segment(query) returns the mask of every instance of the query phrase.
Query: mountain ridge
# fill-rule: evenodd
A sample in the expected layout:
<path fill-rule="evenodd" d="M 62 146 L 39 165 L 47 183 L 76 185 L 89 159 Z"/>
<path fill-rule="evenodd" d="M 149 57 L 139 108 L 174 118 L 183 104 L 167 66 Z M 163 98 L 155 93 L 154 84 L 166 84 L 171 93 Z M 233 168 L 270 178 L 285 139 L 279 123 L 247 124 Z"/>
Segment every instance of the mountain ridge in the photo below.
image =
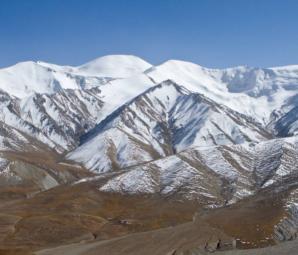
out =
<path fill-rule="evenodd" d="M 28 81 L 37 82 L 32 88 L 28 87 L 29 95 L 20 98 L 4 90 L 8 84 L 1 83 L 0 119 L 3 123 L 3 135 L 10 126 L 25 137 L 19 141 L 15 136 L 15 145 L 5 147 L 3 142 L 4 149 L 21 148 L 25 142 L 29 144 L 34 140 L 66 156 L 63 160 L 71 160 L 83 165 L 90 170 L 98 173 L 119 170 L 135 166 L 181 153 L 186 150 L 198 147 L 211 149 L 220 146 L 231 146 L 235 144 L 256 144 L 270 140 L 278 144 L 276 137 L 293 136 L 298 129 L 297 118 L 298 71 L 295 66 L 260 69 L 242 66 L 234 68 L 220 69 L 210 69 L 185 61 L 169 60 L 156 67 L 134 56 L 114 55 L 100 58 L 78 67 L 60 66 L 42 62 L 27 62 L 18 64 L 11 69 L 4 71 L 17 80 L 16 87 L 20 83 L 26 87 Z M 266 111 L 267 118 L 266 122 L 252 114 L 248 114 L 246 109 Z M 47 82 L 50 82 L 49 92 L 33 92 L 37 83 L 43 89 L 47 89 Z M 115 72 L 119 71 L 119 75 L 102 75 L 99 69 Z M 87 76 L 80 71 L 81 67 L 87 69 L 92 69 Z M 38 70 L 48 72 L 45 80 Z M 71 85 L 59 75 L 63 75 L 72 81 Z M 124 78 L 120 74 L 128 70 Z M 8 141 L 14 143 L 12 135 Z M 240 107 L 249 102 L 245 109 Z M 61 84 L 55 84 L 56 77 Z M 20 68 L 24 76 L 19 76 Z M 255 88 L 257 93 L 250 94 Z M 27 70 L 30 75 L 26 76 Z"/>

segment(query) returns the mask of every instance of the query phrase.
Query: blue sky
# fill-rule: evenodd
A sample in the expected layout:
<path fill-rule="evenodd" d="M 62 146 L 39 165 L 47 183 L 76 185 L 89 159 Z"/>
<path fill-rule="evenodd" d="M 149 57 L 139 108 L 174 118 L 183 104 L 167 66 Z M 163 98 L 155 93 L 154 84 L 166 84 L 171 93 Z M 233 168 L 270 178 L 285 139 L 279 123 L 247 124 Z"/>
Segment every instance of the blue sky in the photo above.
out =
<path fill-rule="evenodd" d="M 31 60 L 41 60 L 60 64 L 79 65 L 100 56 L 110 54 L 132 54 L 137 55 L 154 64 L 158 64 L 169 59 L 178 59 L 192 61 L 207 67 L 226 67 L 240 65 L 244 65 L 264 67 L 281 65 L 298 64 L 298 1 L 293 0 L 143 0 L 0 0 L 0 68 L 20 61 Z"/>

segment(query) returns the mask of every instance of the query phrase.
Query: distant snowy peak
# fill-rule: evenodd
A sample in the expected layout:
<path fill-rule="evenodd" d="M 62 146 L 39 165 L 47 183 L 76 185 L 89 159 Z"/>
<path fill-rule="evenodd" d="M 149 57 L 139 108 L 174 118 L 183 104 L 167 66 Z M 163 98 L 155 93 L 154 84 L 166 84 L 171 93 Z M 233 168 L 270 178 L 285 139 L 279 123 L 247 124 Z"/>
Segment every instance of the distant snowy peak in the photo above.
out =
<path fill-rule="evenodd" d="M 290 90 L 294 88 L 289 85 L 298 84 L 298 65 L 268 68 L 259 68 L 244 66 L 240 66 L 223 69 L 214 69 L 206 68 L 190 62 L 175 60 L 169 60 L 158 66 L 153 67 L 145 71 L 145 73 L 160 81 L 161 80 L 165 80 L 165 77 L 172 79 L 181 84 L 188 83 L 196 86 L 200 85 L 204 87 L 208 86 L 209 88 L 204 88 L 207 93 L 208 90 L 220 91 L 224 91 L 232 93 L 244 93 L 252 97 L 258 97 L 273 94 L 279 88 L 283 88 L 286 90 Z"/>
<path fill-rule="evenodd" d="M 96 86 L 100 86 L 107 83 L 110 80 L 98 77 L 82 76 L 66 72 L 64 67 L 59 68 L 50 64 L 34 62 L 22 62 L 8 68 L 0 69 L 0 89 L 7 92 L 11 95 L 21 98 L 29 96 L 35 93 L 43 93 L 52 94 L 60 91 L 64 89 L 82 89 Z"/>
<path fill-rule="evenodd" d="M 297 86 L 293 86 L 294 84 L 298 85 L 298 67 L 297 69 L 293 66 L 286 66 L 288 67 L 266 68 L 262 68 L 240 67 L 225 69 L 223 70 L 221 80 L 226 83 L 230 92 L 243 92 L 253 97 L 270 96 L 274 94 L 279 90 L 290 90 L 297 89 Z"/>
<path fill-rule="evenodd" d="M 48 92 L 51 93 L 55 92 L 61 85 L 57 81 L 53 72 L 42 66 L 41 66 L 34 62 L 23 62 L 7 68 L 0 69 L 0 88 L 8 93 L 18 97 L 24 97 L 35 92 L 46 93 Z M 68 86 L 68 82 L 63 85 Z"/>
<path fill-rule="evenodd" d="M 117 78 L 126 78 L 139 73 L 143 72 L 152 66 L 152 65 L 138 57 L 130 55 L 110 55 L 101 57 L 87 63 L 81 66 L 77 67 L 78 72 L 84 73 L 88 75 Z"/>
<path fill-rule="evenodd" d="M 232 109 L 240 112 L 246 115 L 251 116 L 264 125 L 270 122 L 271 113 L 287 105 L 287 107 L 294 107 L 288 103 L 298 94 L 298 79 L 296 66 L 281 67 L 275 68 L 255 68 L 244 66 L 222 69 L 211 69 L 200 66 L 193 63 L 183 61 L 171 60 L 149 69 L 144 73 L 158 84 L 167 79 L 171 79 L 184 86 L 191 91 L 200 93 L 204 95 L 218 103 L 225 105 Z"/>
<path fill-rule="evenodd" d="M 38 61 L 37 64 L 59 72 L 64 72 L 73 74 L 77 75 L 88 76 L 116 78 L 126 78 L 143 72 L 153 66 L 152 65 L 140 58 L 132 55 L 109 55 L 97 58 L 85 64 L 76 67 L 74 66 L 63 66 L 47 63 L 42 61 Z"/>
<path fill-rule="evenodd" d="M 45 93 L 52 94 L 60 91 L 64 89 L 86 89 L 107 84 L 107 83 L 116 78 L 126 78 L 142 72 L 151 67 L 151 65 L 138 57 L 121 55 L 112 55 L 99 58 L 92 61 L 79 67 L 61 66 L 39 61 L 35 62 L 31 61 L 19 63 L 13 66 L 2 69 L 0 69 L 0 88 L 12 95 L 21 98 L 37 93 Z"/>

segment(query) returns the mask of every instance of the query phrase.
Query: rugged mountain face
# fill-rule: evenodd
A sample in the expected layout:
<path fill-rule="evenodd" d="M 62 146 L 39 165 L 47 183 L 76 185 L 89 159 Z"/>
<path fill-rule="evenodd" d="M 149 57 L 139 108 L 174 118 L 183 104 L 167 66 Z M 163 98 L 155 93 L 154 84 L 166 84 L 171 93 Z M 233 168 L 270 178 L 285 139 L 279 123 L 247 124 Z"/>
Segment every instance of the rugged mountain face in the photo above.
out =
<path fill-rule="evenodd" d="M 237 144 L 249 141 L 259 141 L 268 139 L 271 136 L 264 129 L 250 118 L 240 114 L 226 107 L 219 105 L 202 95 L 192 93 L 182 87 L 171 81 L 166 81 L 151 88 L 117 110 L 110 115 L 81 139 L 83 143 L 79 148 L 68 155 L 68 158 L 83 163 L 90 169 L 101 172 L 113 169 L 119 169 L 147 161 L 159 158 L 179 152 L 189 147 L 198 146 L 209 146 L 223 144 Z"/>
<path fill-rule="evenodd" d="M 92 128 L 95 124 L 103 103 L 102 102 L 99 95 L 100 91 L 97 87 L 89 90 L 64 90 L 51 95 L 47 94 L 36 94 L 22 99 L 16 98 L 4 92 L 0 92 L 2 99 L 0 103 L 0 120 L 6 124 L 24 133 L 58 151 L 63 151 L 74 147 L 78 142 L 79 136 Z"/>
<path fill-rule="evenodd" d="M 21 150 L 25 148 L 30 149 L 34 148 L 34 144 L 30 143 L 30 141 L 29 137 L 23 134 L 23 133 L 16 129 L 8 125 L 1 121 L 0 122 L 0 149 L 3 150 L 8 150 L 6 149 L 15 150 Z"/>

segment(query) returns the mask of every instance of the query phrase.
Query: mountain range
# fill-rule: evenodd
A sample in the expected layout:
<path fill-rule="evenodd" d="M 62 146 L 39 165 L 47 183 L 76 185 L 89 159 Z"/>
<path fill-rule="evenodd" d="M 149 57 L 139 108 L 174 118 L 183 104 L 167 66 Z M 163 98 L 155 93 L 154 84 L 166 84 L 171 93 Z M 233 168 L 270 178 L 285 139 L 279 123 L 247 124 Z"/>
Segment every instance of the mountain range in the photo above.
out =
<path fill-rule="evenodd" d="M 42 62 L 23 62 L 0 70 L 0 188 L 9 193 L 14 187 L 13 196 L 30 197 L 67 184 L 73 187 L 87 184 L 104 193 L 124 196 L 145 195 L 155 195 L 176 201 L 196 201 L 208 208 L 223 208 L 260 196 L 276 195 L 282 201 L 284 213 L 274 225 L 270 239 L 287 240 L 292 239 L 298 231 L 298 225 L 296 221 L 298 177 L 298 146 L 298 65 L 266 68 L 258 68 L 242 66 L 223 69 L 209 69 L 190 62 L 171 60 L 155 66 L 135 56 L 123 55 L 111 55 L 99 58 L 77 67 L 63 66 Z"/>

